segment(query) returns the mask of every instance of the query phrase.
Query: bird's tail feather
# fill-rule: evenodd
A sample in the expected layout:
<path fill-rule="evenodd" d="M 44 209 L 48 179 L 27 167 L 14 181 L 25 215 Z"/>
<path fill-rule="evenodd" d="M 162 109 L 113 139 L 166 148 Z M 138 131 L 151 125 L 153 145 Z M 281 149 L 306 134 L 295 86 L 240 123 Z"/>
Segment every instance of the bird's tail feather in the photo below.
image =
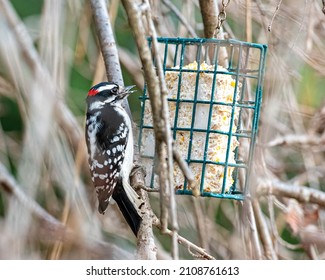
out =
<path fill-rule="evenodd" d="M 137 236 L 140 225 L 142 221 L 142 219 L 138 213 L 137 209 L 135 207 L 134 203 L 132 203 L 126 192 L 122 186 L 121 184 L 117 184 L 115 188 L 112 196 L 113 198 L 116 202 L 119 208 L 125 219 L 135 235 Z"/>

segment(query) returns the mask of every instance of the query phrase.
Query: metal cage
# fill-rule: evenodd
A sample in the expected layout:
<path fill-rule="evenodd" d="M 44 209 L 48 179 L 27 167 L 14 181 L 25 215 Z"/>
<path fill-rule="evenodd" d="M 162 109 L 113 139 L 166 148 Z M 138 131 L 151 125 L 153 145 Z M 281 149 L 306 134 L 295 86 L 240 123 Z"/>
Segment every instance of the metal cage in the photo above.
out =
<path fill-rule="evenodd" d="M 267 45 L 249 43 L 233 40 L 170 38 L 158 38 L 159 52 L 163 57 L 163 68 L 168 89 L 168 100 L 171 126 L 175 144 L 195 175 L 195 187 L 199 188 L 201 196 L 207 196 L 243 200 L 248 191 L 253 157 L 256 140 L 262 95 L 262 89 Z M 156 186 L 154 135 L 148 93 L 145 87 L 142 97 L 142 107 L 139 138 L 139 148 L 142 159 L 147 171 L 146 184 L 151 187 Z M 192 190 L 176 165 L 174 170 L 175 188 L 177 194 L 192 194 Z M 148 43 L 151 47 L 151 38 Z"/>

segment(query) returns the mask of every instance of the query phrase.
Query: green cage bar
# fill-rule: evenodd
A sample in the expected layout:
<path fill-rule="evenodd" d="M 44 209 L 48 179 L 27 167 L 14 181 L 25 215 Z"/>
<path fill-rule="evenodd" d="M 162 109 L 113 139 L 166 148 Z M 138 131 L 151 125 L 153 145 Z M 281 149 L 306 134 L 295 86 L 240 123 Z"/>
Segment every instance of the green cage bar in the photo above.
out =
<path fill-rule="evenodd" d="M 183 153 L 184 158 L 194 172 L 201 196 L 206 196 L 242 200 L 248 192 L 252 164 L 259 120 L 267 46 L 262 44 L 249 43 L 233 40 L 171 38 L 158 38 L 159 52 L 162 56 L 163 68 L 167 85 L 171 93 L 168 97 L 169 108 L 171 117 L 170 121 L 176 145 Z M 155 172 L 155 145 L 148 93 L 145 87 L 141 97 L 142 105 L 141 118 L 139 134 L 139 151 L 147 171 L 146 184 L 151 187 L 157 187 L 157 176 Z M 179 170 L 174 170 L 176 194 L 192 194 L 192 190 L 188 186 L 186 180 L 179 175 Z M 151 37 L 148 43 L 151 47 Z"/>

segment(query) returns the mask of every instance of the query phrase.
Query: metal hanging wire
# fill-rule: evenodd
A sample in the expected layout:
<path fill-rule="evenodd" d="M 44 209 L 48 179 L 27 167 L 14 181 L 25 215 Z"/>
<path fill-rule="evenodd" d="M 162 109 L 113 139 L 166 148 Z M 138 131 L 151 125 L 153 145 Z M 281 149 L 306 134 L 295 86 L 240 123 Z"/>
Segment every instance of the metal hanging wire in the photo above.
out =
<path fill-rule="evenodd" d="M 220 32 L 221 26 L 222 28 L 223 23 L 226 19 L 227 15 L 226 13 L 226 9 L 228 6 L 230 2 L 230 0 L 222 0 L 222 6 L 221 10 L 218 15 L 218 20 L 214 35 L 215 38 Z"/>

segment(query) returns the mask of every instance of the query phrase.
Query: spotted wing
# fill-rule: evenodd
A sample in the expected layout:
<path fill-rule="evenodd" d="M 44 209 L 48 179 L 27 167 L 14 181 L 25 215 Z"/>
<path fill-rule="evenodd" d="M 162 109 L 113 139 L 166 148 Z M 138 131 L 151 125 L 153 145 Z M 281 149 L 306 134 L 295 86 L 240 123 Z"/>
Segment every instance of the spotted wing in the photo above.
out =
<path fill-rule="evenodd" d="M 88 125 L 87 136 L 87 143 L 89 155 L 89 165 L 93 183 L 95 187 L 99 203 L 98 210 L 100 213 L 104 214 L 114 190 L 120 179 L 120 171 L 124 159 L 128 133 L 128 128 L 123 124 L 117 127 L 113 124 L 111 125 L 103 121 L 97 121 L 97 126 L 92 129 Z M 95 148 L 92 146 L 95 142 Z"/>

